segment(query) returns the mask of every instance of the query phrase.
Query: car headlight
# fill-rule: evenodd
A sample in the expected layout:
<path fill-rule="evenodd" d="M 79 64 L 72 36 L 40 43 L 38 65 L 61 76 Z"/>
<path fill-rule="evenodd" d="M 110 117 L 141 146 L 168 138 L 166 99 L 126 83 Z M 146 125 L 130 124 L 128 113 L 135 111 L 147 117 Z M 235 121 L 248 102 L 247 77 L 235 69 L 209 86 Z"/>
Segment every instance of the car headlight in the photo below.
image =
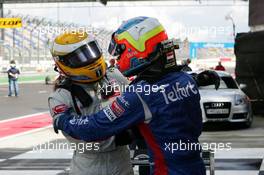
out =
<path fill-rule="evenodd" d="M 235 97 L 235 105 L 242 105 L 247 103 L 248 101 L 247 97 L 245 96 L 244 96 L 237 94 Z"/>

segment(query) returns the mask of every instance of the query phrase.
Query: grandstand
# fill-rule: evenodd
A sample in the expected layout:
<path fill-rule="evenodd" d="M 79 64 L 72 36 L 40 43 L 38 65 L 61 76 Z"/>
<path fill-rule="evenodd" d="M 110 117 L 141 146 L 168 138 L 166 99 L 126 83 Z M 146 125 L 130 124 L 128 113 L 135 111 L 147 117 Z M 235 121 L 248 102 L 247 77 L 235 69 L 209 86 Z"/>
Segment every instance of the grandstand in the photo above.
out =
<path fill-rule="evenodd" d="M 27 15 L 17 14 L 9 11 L 3 16 L 8 17 L 20 17 L 22 20 L 22 28 L 6 29 L 4 31 L 4 40 L 0 42 L 0 46 L 4 52 L 2 60 L 0 57 L 0 68 L 3 72 L 8 66 L 9 61 L 13 59 L 17 61 L 22 71 L 34 71 L 38 70 L 46 71 L 51 70 L 53 63 L 49 51 L 48 44 L 50 40 L 63 31 L 72 30 L 86 31 L 95 35 L 98 41 L 102 48 L 107 59 L 109 55 L 106 50 L 112 31 L 108 31 L 104 29 L 100 29 L 89 26 L 82 26 L 77 24 L 71 23 L 53 21 L 49 19 Z"/>
<path fill-rule="evenodd" d="M 22 20 L 22 28 L 6 29 L 4 31 L 4 40 L 0 40 L 0 51 L 4 52 L 2 59 L 0 55 L 0 71 L 4 71 L 9 65 L 9 61 L 13 59 L 17 61 L 21 70 L 24 71 L 48 71 L 53 70 L 53 61 L 52 61 L 48 46 L 48 42 L 60 33 L 66 30 L 78 30 L 82 31 L 84 30 L 95 35 L 99 43 L 103 50 L 106 59 L 109 59 L 109 55 L 107 51 L 108 44 L 112 33 L 113 32 L 102 28 L 96 28 L 92 26 L 84 26 L 74 23 L 60 22 L 46 18 L 20 14 L 16 14 L 9 10 L 3 17 L 20 17 Z M 197 58 L 202 60 L 205 59 L 208 61 L 208 59 L 215 58 L 216 61 L 223 57 L 228 57 L 233 58 L 234 56 L 233 49 L 225 49 L 207 48 L 205 49 L 197 49 Z M 187 37 L 184 41 L 179 40 L 180 48 L 176 53 L 178 61 L 186 59 L 190 57 L 190 43 Z"/>

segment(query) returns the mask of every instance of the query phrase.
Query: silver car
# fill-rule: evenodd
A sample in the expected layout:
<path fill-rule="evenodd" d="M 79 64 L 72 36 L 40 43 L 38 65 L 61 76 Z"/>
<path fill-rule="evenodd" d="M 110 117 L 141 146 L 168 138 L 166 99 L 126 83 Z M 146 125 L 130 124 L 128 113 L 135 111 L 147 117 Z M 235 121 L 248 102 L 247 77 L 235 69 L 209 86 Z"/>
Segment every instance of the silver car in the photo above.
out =
<path fill-rule="evenodd" d="M 215 86 L 206 86 L 200 88 L 201 100 L 201 106 L 203 117 L 203 122 L 237 122 L 241 123 L 245 127 L 250 127 L 252 123 L 253 117 L 251 105 L 250 101 L 248 97 L 241 89 L 245 88 L 245 85 L 242 84 L 239 86 L 229 73 L 224 72 L 220 71 L 216 71 L 221 78 L 219 90 L 215 90 Z"/>

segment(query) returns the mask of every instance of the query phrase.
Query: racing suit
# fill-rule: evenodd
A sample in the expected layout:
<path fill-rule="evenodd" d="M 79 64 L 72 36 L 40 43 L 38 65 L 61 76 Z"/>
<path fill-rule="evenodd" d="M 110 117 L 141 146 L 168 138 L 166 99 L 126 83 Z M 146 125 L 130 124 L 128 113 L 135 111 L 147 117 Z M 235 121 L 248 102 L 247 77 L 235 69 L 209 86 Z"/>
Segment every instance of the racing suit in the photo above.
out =
<path fill-rule="evenodd" d="M 70 143 L 71 146 L 75 145 L 74 146 L 79 149 L 74 150 L 73 158 L 72 158 L 70 170 L 70 174 L 77 175 L 132 175 L 133 171 L 132 167 L 130 163 L 130 154 L 127 146 L 116 146 L 115 141 L 115 137 L 113 136 L 103 141 L 90 143 L 83 141 L 75 139 L 68 135 L 64 131 L 64 135 Z M 90 115 L 97 112 L 105 106 L 110 103 L 111 99 L 102 99 L 100 93 L 98 93 L 98 82 L 90 84 L 80 84 L 84 89 L 92 98 L 92 104 L 88 107 L 83 107 L 79 100 L 76 99 L 77 104 L 82 115 Z M 74 106 L 71 94 L 68 90 L 62 88 L 58 88 L 49 98 L 49 104 L 50 112 L 53 118 L 56 118 L 65 108 L 65 106 L 69 107 L 73 109 L 73 105 Z M 107 70 L 107 77 L 110 82 L 113 81 L 116 83 L 126 84 L 127 80 L 123 76 L 117 69 L 112 68 L 109 70 Z M 73 110 L 71 115 L 77 116 L 76 111 Z M 104 83 L 105 79 L 104 79 L 100 83 Z"/>
<path fill-rule="evenodd" d="M 200 106 L 200 97 L 196 82 L 191 76 L 186 73 L 180 71 L 178 72 L 170 72 L 157 81 L 151 84 L 144 80 L 136 81 L 129 86 L 125 92 L 109 105 L 97 113 L 90 115 L 84 115 L 79 118 L 71 114 L 69 110 L 61 114 L 54 122 L 55 130 L 60 129 L 73 137 L 88 141 L 92 141 L 109 137 L 133 126 L 137 125 L 148 146 L 150 160 L 154 165 L 151 169 L 151 174 L 160 175 L 205 175 L 205 167 L 200 155 L 201 147 L 198 140 L 202 130 L 202 116 Z M 151 89 L 149 94 L 147 89 Z M 90 120 L 84 124 L 85 120 Z"/>

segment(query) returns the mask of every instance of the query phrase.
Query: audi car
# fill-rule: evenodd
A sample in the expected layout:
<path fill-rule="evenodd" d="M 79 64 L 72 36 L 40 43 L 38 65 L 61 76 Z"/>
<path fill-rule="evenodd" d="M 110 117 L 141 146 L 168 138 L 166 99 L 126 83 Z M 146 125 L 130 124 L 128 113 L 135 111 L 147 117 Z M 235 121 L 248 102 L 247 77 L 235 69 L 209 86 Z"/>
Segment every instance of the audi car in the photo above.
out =
<path fill-rule="evenodd" d="M 203 123 L 210 122 L 228 122 L 241 123 L 242 126 L 246 127 L 250 127 L 253 121 L 253 117 L 250 99 L 248 97 L 242 90 L 246 86 L 242 84 L 238 86 L 238 84 L 229 73 L 221 71 L 216 71 L 221 79 L 220 86 L 218 90 L 216 90 L 214 85 L 207 86 L 203 87 L 200 87 L 201 101 L 201 105 L 203 117 Z"/>

